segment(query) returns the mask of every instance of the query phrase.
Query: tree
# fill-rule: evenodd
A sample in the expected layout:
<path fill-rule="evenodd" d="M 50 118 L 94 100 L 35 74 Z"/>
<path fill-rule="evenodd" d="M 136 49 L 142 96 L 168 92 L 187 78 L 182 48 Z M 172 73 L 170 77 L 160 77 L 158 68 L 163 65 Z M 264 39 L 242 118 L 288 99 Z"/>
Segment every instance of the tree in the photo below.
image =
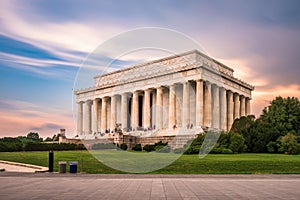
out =
<path fill-rule="evenodd" d="M 244 143 L 245 140 L 242 135 L 235 133 L 228 133 L 230 137 L 230 142 L 228 148 L 234 153 L 239 153 L 244 152 L 245 148 L 246 150 L 246 145 Z"/>
<path fill-rule="evenodd" d="M 300 104 L 299 99 L 295 97 L 291 97 L 283 98 L 279 96 L 274 99 L 268 107 L 264 108 L 262 115 L 260 117 L 263 122 L 263 123 L 267 123 L 271 126 L 276 128 L 281 134 L 282 135 L 286 135 L 288 132 L 295 131 L 297 135 L 300 135 Z"/>
<path fill-rule="evenodd" d="M 280 136 L 280 132 L 274 127 L 269 124 L 265 123 L 261 123 L 261 120 L 257 120 L 252 123 L 251 124 L 248 128 L 242 129 L 241 133 L 243 136 L 245 140 L 245 145 L 247 146 L 246 151 L 248 152 L 257 153 L 261 153 L 268 152 L 268 148 L 267 145 L 271 142 L 276 142 L 277 138 Z"/>
<path fill-rule="evenodd" d="M 40 138 L 38 133 L 34 132 L 31 132 L 27 134 L 26 138 L 29 140 L 31 140 L 35 142 L 42 142 L 43 140 L 44 139 Z"/>
<path fill-rule="evenodd" d="M 297 139 L 295 135 L 291 133 L 288 133 L 288 134 L 282 137 L 280 141 L 280 146 L 279 151 L 283 152 L 287 154 L 299 154 L 300 150 L 300 145 L 297 141 Z"/>
<path fill-rule="evenodd" d="M 249 115 L 246 117 L 247 116 L 243 116 L 239 118 L 234 120 L 234 123 L 233 123 L 230 131 L 236 133 L 241 133 L 242 130 L 251 126 L 251 125 L 255 120 L 255 116 L 253 115 Z"/>

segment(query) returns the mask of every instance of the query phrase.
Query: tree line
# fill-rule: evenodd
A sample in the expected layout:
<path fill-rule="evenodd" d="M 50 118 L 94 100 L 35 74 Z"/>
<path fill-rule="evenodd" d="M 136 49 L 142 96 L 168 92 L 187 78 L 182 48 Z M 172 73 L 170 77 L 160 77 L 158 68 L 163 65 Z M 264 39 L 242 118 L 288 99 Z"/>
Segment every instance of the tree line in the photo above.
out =
<path fill-rule="evenodd" d="M 0 138 L 0 152 L 5 152 L 26 151 L 40 151 L 61 150 L 84 150 L 86 149 L 84 145 L 83 144 L 61 143 L 56 143 L 50 142 L 52 143 L 43 142 L 43 138 L 40 137 L 38 133 L 34 132 L 31 132 L 26 135 L 28 136 L 8 137 Z M 56 135 L 54 135 L 53 138 L 56 138 Z M 53 141 L 57 141 L 55 140 L 50 140 Z"/>
<path fill-rule="evenodd" d="M 240 153 L 244 152 L 255 153 L 275 153 L 296 154 L 300 154 L 300 103 L 298 98 L 294 97 L 289 97 L 285 98 L 278 96 L 270 104 L 270 105 L 264 108 L 259 118 L 255 119 L 255 116 L 251 115 L 241 117 L 235 120 L 229 132 L 227 133 L 221 133 L 219 138 L 216 144 L 211 151 L 211 153 Z M 198 153 L 206 134 L 200 135 L 193 141 L 191 141 L 190 145 L 186 145 L 186 154 Z M 180 151 L 180 149 L 176 151 Z"/>

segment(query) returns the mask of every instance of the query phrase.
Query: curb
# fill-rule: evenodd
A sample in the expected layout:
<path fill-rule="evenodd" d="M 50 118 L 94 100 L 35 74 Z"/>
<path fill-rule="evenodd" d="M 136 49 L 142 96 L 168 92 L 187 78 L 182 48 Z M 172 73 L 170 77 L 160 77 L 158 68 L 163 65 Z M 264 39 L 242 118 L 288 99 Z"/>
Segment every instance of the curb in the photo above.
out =
<path fill-rule="evenodd" d="M 22 163 L 13 162 L 0 160 L 0 163 L 11 165 L 25 167 L 29 168 L 36 169 L 35 172 L 36 173 L 48 172 L 48 168 L 46 167 L 34 165 Z M 0 169 L 0 171 L 5 171 L 5 169 Z"/>

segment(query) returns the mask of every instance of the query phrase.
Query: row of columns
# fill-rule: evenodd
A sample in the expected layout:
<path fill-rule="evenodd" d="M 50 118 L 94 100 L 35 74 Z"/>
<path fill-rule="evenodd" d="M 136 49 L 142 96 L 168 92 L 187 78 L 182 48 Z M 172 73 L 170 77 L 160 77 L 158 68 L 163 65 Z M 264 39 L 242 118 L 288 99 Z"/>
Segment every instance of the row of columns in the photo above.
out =
<path fill-rule="evenodd" d="M 200 80 L 196 80 L 196 92 L 195 97 L 196 101 L 195 124 L 198 127 L 205 127 L 226 130 L 230 129 L 234 119 L 250 114 L 250 99 L 226 89 L 224 87 L 220 87 L 207 81 Z M 101 98 L 101 112 L 100 117 L 98 112 L 100 99 L 98 98 L 92 101 L 80 102 L 78 104 L 78 117 L 77 128 L 78 134 L 86 133 L 87 134 L 98 131 L 104 132 L 108 129 L 113 130 L 117 121 L 116 116 L 117 112 L 116 107 L 116 95 L 113 96 Z M 144 95 L 143 104 L 143 127 L 146 128 L 150 127 L 151 116 L 152 117 L 152 121 L 155 125 L 155 129 L 163 129 L 163 85 L 155 89 L 147 89 L 143 91 Z M 181 127 L 188 127 L 190 124 L 190 83 L 189 81 L 182 84 L 182 112 L 181 114 L 182 120 Z M 176 99 L 175 85 L 169 86 L 168 119 L 168 128 L 172 129 L 176 124 L 177 119 L 176 114 Z M 131 125 L 133 129 L 137 128 L 139 123 L 139 92 L 135 90 L 132 94 L 131 117 Z M 129 111 L 129 93 L 120 94 L 121 100 L 121 109 L 119 113 L 121 117 L 122 128 L 127 128 Z M 155 120 L 150 111 L 150 107 L 151 91 L 156 91 L 156 96 L 152 100 L 152 105 L 155 105 Z M 110 110 L 110 116 L 107 116 L 107 110 L 109 98 L 111 103 Z M 101 127 L 98 127 L 98 121 L 101 120 Z M 83 113 L 83 102 L 85 105 L 85 113 Z M 108 120 L 110 120 L 110 127 L 108 127 Z M 93 118 L 92 115 L 92 104 L 93 106 Z"/>

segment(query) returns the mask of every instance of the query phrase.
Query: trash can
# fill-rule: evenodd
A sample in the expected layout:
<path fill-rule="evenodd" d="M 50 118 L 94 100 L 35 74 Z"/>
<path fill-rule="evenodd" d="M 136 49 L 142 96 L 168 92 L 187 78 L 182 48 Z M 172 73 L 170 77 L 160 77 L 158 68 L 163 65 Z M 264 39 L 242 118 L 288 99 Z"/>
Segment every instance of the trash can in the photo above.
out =
<path fill-rule="evenodd" d="M 70 173 L 77 173 L 77 168 L 78 162 L 70 162 Z"/>
<path fill-rule="evenodd" d="M 59 164 L 59 173 L 66 173 L 66 162 L 64 161 L 60 161 Z"/>

